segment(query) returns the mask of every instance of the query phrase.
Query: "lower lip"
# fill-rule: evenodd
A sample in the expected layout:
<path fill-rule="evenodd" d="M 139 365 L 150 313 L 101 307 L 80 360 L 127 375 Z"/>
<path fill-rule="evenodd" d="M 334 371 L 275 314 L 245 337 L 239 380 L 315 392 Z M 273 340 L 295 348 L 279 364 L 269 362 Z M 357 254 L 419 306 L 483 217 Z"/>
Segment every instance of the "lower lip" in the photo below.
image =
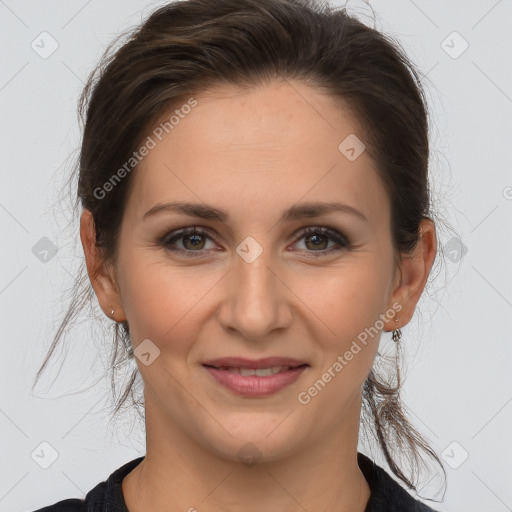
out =
<path fill-rule="evenodd" d="M 307 365 L 293 368 L 283 372 L 268 376 L 244 376 L 209 366 L 202 365 L 217 382 L 237 394 L 249 397 L 261 397 L 268 396 L 281 390 L 295 382 L 307 367 Z"/>

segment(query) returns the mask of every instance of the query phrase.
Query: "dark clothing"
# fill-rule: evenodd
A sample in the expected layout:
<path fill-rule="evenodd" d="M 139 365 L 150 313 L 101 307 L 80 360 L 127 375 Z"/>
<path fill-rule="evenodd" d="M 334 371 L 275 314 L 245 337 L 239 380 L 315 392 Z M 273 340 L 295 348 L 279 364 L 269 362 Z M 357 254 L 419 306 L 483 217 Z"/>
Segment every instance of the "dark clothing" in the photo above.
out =
<path fill-rule="evenodd" d="M 394 480 L 389 476 L 387 472 L 363 454 L 358 453 L 358 464 L 371 490 L 371 496 L 364 512 L 435 512 L 434 510 L 418 501 L 411 496 Z M 85 499 L 66 499 L 49 506 L 39 509 L 33 512 L 128 512 L 124 499 L 121 484 L 124 477 L 145 458 L 140 457 L 130 461 L 113 472 L 107 480 L 98 484 L 86 494 Z"/>

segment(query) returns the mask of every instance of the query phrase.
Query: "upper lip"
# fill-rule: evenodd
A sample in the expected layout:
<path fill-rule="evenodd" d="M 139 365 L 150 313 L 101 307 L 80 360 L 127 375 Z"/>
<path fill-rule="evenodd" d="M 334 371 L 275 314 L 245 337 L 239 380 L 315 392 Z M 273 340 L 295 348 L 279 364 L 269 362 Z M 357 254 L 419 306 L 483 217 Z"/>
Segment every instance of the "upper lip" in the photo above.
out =
<path fill-rule="evenodd" d="M 217 368 L 226 367 L 256 369 L 283 366 L 295 367 L 308 364 L 303 361 L 291 358 L 283 357 L 268 357 L 255 360 L 237 357 L 226 357 L 217 359 L 205 361 L 201 364 L 217 367 Z"/>

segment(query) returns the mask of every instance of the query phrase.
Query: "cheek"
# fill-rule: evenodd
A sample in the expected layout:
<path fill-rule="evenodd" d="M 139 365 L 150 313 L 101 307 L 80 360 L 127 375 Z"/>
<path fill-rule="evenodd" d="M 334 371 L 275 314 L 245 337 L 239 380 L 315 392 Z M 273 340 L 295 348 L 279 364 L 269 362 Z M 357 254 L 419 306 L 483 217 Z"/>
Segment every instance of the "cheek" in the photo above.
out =
<path fill-rule="evenodd" d="M 388 278 L 385 270 L 371 254 L 359 258 L 358 264 L 351 264 L 348 260 L 342 267 L 312 274 L 311 278 L 304 276 L 300 277 L 294 282 L 293 291 L 301 300 L 304 304 L 303 309 L 305 315 L 318 326 L 318 334 L 322 331 L 323 335 L 319 339 L 339 350 L 343 349 L 344 345 L 354 339 L 367 328 L 374 326 L 380 315 L 384 313 L 387 301 Z"/>
<path fill-rule="evenodd" d="M 305 279 L 296 282 L 302 284 L 297 294 L 307 298 L 304 313 L 308 319 L 308 324 L 317 326 L 312 334 L 322 352 L 319 366 L 312 374 L 308 382 L 312 394 L 305 390 L 315 403 L 312 410 L 325 412 L 334 404 L 339 404 L 327 415 L 339 415 L 339 408 L 344 407 L 351 396 L 358 394 L 373 364 L 378 348 L 382 326 L 378 321 L 386 309 L 386 293 L 388 284 L 386 270 L 375 258 L 369 254 L 358 257 L 358 263 L 341 268 L 327 272 L 313 281 Z"/>
<path fill-rule="evenodd" d="M 338 425 L 347 409 L 354 406 L 373 364 L 378 348 L 382 326 L 377 323 L 386 306 L 385 297 L 387 283 L 384 271 L 375 260 L 368 258 L 365 265 L 350 266 L 343 270 L 338 270 L 330 276 L 317 282 L 318 288 L 307 304 L 315 314 L 309 313 L 309 318 L 318 317 L 315 323 L 319 326 L 317 332 L 313 334 L 322 351 L 321 362 L 305 383 L 305 387 L 299 390 L 302 394 L 297 398 L 305 414 L 315 418 L 321 428 L 329 429 L 331 425 Z"/>
<path fill-rule="evenodd" d="M 211 272 L 207 275 L 201 271 L 199 266 L 186 268 L 173 265 L 169 262 L 163 261 L 162 253 L 145 249 L 126 251 L 119 263 L 122 300 L 129 324 L 134 349 L 143 339 L 150 338 L 157 346 L 172 345 L 174 352 L 186 347 L 196 337 L 201 325 L 199 316 L 204 314 L 205 296 L 218 279 L 214 279 Z"/>

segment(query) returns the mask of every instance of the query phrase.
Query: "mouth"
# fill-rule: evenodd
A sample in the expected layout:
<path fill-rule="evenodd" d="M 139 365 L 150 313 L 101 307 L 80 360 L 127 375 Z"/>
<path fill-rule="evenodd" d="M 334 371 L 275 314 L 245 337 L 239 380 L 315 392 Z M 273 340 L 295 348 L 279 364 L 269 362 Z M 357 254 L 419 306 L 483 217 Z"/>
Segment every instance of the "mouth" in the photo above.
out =
<path fill-rule="evenodd" d="M 292 358 L 272 356 L 272 357 L 261 358 L 256 360 L 238 357 L 226 357 L 205 361 L 201 364 L 208 366 L 218 368 L 264 369 L 283 367 L 295 368 L 299 366 L 307 365 L 307 362 Z"/>
<path fill-rule="evenodd" d="M 248 397 L 264 397 L 275 393 L 294 383 L 299 377 L 310 365 L 302 361 L 294 359 L 278 357 L 272 357 L 256 360 L 252 360 L 240 358 L 224 358 L 205 362 L 201 364 L 218 384 L 236 394 Z"/>
<path fill-rule="evenodd" d="M 230 367 L 225 366 L 223 367 L 218 367 L 210 365 L 204 365 L 204 366 L 218 370 L 226 371 L 228 372 L 246 377 L 247 376 L 252 376 L 265 377 L 288 371 L 292 369 L 304 367 L 309 365 L 304 364 L 299 366 L 294 367 L 288 366 L 277 366 L 262 368 L 252 368 Z"/>

